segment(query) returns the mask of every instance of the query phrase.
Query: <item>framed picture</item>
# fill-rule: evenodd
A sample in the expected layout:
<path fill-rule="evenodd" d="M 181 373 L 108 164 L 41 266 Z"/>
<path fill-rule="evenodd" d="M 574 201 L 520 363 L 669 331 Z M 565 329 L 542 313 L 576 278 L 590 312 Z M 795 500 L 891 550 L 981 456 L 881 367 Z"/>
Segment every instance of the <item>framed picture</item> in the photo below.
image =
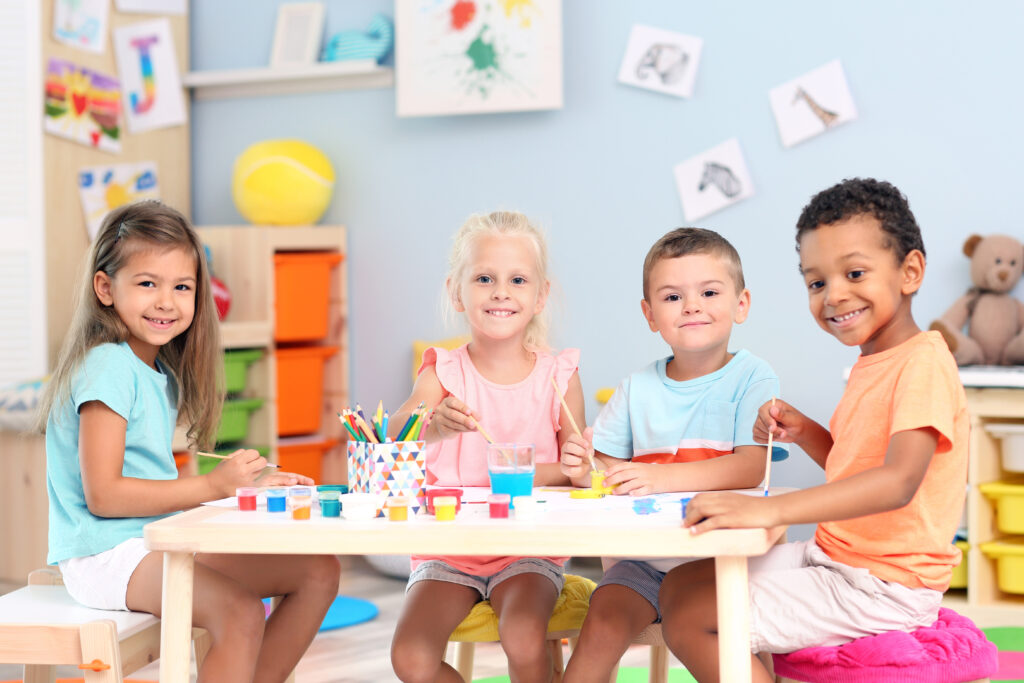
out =
<path fill-rule="evenodd" d="M 299 2 L 279 5 L 278 9 L 274 39 L 270 59 L 270 65 L 275 67 L 284 66 L 308 65 L 316 62 L 320 51 L 324 19 L 325 7 L 323 2 Z"/>
<path fill-rule="evenodd" d="M 453 3 L 440 3 L 435 0 L 396 0 L 396 103 L 398 116 L 424 116 L 560 109 L 563 101 L 561 0 L 535 0 L 531 2 L 488 3 L 459 0 Z"/>

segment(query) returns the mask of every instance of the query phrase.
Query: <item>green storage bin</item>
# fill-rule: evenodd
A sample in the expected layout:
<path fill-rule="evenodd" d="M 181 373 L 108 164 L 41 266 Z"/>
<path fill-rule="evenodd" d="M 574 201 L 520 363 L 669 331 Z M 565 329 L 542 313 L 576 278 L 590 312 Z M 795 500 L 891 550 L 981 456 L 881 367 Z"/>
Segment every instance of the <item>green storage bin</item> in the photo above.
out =
<path fill-rule="evenodd" d="M 224 402 L 220 423 L 215 439 L 218 444 L 243 441 L 247 439 L 249 418 L 252 412 L 260 408 L 265 403 L 263 399 L 253 398 L 255 399 L 229 399 Z"/>
<path fill-rule="evenodd" d="M 247 372 L 249 365 L 261 359 L 263 355 L 262 351 L 258 349 L 233 350 L 224 352 L 224 363 L 226 390 L 228 394 L 242 393 L 246 388 Z"/>
<path fill-rule="evenodd" d="M 197 455 L 197 470 L 200 475 L 209 473 L 221 460 L 220 459 Z M 212 451 L 219 455 L 229 455 L 239 449 L 232 447 L 228 448 L 219 448 Z M 269 453 L 269 448 L 264 446 L 250 447 L 258 451 L 260 455 L 266 458 Z"/>

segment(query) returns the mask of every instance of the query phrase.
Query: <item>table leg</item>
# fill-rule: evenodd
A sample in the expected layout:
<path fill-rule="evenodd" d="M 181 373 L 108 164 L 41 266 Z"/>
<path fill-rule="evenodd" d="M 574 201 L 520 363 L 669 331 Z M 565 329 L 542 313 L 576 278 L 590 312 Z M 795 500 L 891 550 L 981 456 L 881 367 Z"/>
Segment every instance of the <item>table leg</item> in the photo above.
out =
<path fill-rule="evenodd" d="M 192 621 L 192 608 L 194 557 L 192 552 L 164 552 L 163 571 L 161 631 L 161 642 L 159 678 L 162 683 L 188 683 L 190 676 L 190 652 Z"/>
<path fill-rule="evenodd" d="M 720 680 L 724 683 L 749 683 L 752 677 L 749 624 L 749 603 L 747 558 L 742 556 L 720 556 L 715 558 L 718 624 Z"/>

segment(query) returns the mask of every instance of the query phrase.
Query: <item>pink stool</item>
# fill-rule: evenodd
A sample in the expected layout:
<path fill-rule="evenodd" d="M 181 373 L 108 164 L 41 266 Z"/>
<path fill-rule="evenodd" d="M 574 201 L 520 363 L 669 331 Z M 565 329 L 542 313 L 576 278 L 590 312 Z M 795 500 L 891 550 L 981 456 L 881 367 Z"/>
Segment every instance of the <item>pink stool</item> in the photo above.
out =
<path fill-rule="evenodd" d="M 773 654 L 775 673 L 781 681 L 798 681 L 820 683 L 969 683 L 984 681 L 998 669 L 997 649 L 970 620 L 947 608 L 940 608 L 937 621 L 930 626 L 909 633 L 897 631 L 861 638 L 836 647 L 811 647 L 790 654 Z"/>

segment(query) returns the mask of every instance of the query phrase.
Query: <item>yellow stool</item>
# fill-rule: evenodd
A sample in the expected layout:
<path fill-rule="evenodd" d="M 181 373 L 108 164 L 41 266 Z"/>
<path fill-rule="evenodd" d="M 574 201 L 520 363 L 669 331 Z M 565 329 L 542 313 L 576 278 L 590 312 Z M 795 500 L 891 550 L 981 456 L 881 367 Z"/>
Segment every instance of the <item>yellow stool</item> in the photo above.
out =
<path fill-rule="evenodd" d="M 564 664 L 561 641 L 567 637 L 570 642 L 570 651 L 574 647 L 589 605 L 589 596 L 597 586 L 594 582 L 583 577 L 567 574 L 562 591 L 556 602 L 548 625 L 547 642 L 551 652 L 554 669 L 553 682 L 561 681 L 564 670 Z M 472 682 L 472 674 L 475 642 L 499 642 L 497 617 L 488 600 L 476 605 L 449 637 L 449 642 L 454 643 L 454 666 L 467 683 Z"/>

